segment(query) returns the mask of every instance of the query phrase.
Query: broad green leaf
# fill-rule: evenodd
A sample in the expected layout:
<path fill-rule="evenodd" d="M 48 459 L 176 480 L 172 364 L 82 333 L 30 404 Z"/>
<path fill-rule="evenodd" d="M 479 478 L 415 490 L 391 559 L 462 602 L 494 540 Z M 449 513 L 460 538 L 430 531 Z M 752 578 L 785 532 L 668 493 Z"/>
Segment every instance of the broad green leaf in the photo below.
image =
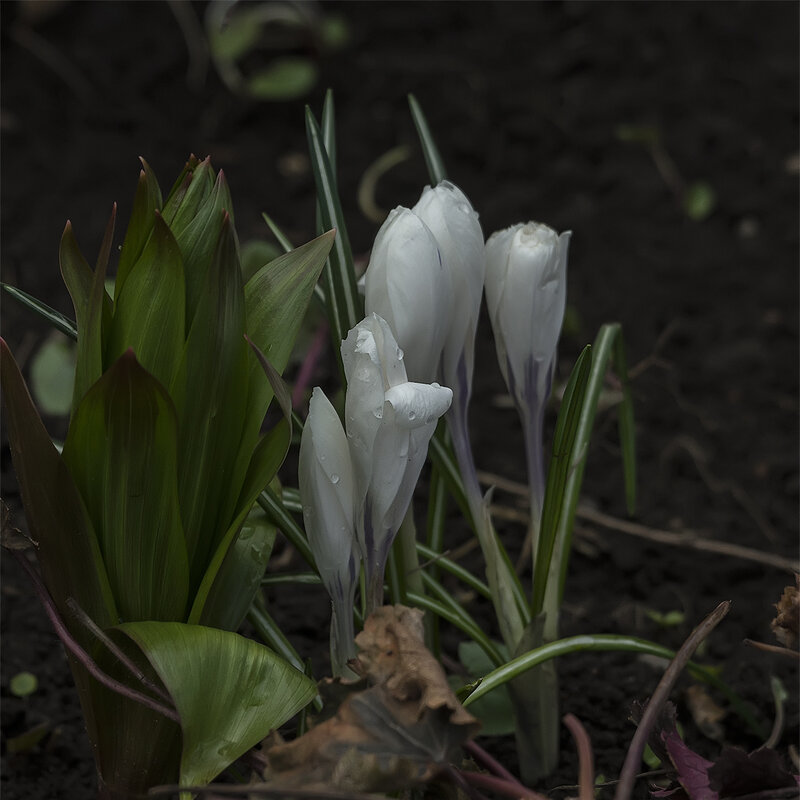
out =
<path fill-rule="evenodd" d="M 498 689 L 473 703 L 471 711 L 481 722 L 480 736 L 498 736 L 514 733 L 514 710 L 511 698 L 506 687 L 499 687 Z M 459 643 L 458 650 L 459 661 L 466 669 L 469 676 L 474 680 L 490 672 L 495 666 L 481 647 L 471 640 Z M 495 644 L 504 656 L 504 663 L 508 660 L 506 647 L 497 641 Z"/>
<path fill-rule="evenodd" d="M 102 375 L 104 349 L 103 332 L 110 320 L 111 302 L 105 290 L 105 277 L 114 229 L 116 210 L 114 205 L 106 230 L 94 273 L 83 257 L 72 232 L 71 222 L 67 223 L 62 238 L 60 248 L 60 262 L 62 275 L 73 301 L 78 331 L 78 350 L 73 401 L 73 410 L 87 390 Z"/>
<path fill-rule="evenodd" d="M 215 179 L 209 156 L 202 161 L 191 158 L 184 169 L 184 179 L 179 185 L 177 182 L 164 205 L 163 216 L 179 243 L 181 243 L 186 230 L 192 223 L 209 197 L 214 187 Z"/>
<path fill-rule="evenodd" d="M 236 505 L 228 513 L 234 517 L 223 538 L 219 543 L 206 571 L 194 601 L 188 621 L 192 623 L 213 624 L 219 626 L 213 609 L 206 610 L 205 604 L 209 593 L 218 593 L 215 585 L 219 577 L 218 573 L 227 559 L 232 546 L 235 542 L 244 521 L 252 510 L 260 493 L 274 477 L 286 457 L 291 441 L 291 400 L 288 388 L 264 357 L 253 345 L 256 354 L 273 387 L 283 413 L 283 419 L 262 437 L 252 456 Z M 240 483 L 232 480 L 232 488 L 240 487 Z M 216 608 L 226 603 L 218 600 Z M 252 595 L 252 591 L 246 601 L 248 606 Z"/>
<path fill-rule="evenodd" d="M 325 150 L 322 134 L 311 110 L 306 107 L 306 127 L 311 161 L 315 179 L 322 230 L 336 229 L 336 236 L 325 271 L 326 291 L 333 341 L 339 343 L 348 333 L 363 317 L 363 299 L 357 292 L 352 254 L 344 218 L 340 205 L 335 177 Z M 337 346 L 336 351 L 339 361 L 340 355 Z"/>
<path fill-rule="evenodd" d="M 171 188 L 164 202 L 162 210 L 162 215 L 165 221 L 172 227 L 178 211 L 182 204 L 191 185 L 194 173 L 200 164 L 200 160 L 192 154 L 187 161 L 182 171 Z"/>
<path fill-rule="evenodd" d="M 318 70 L 315 63 L 308 58 L 297 56 L 277 58 L 265 67 L 252 73 L 246 80 L 247 92 L 256 99 L 273 101 L 288 100 L 306 95 L 316 84 L 318 77 Z"/>
<path fill-rule="evenodd" d="M 70 411 L 74 385 L 76 354 L 75 343 L 54 331 L 45 341 L 33 357 L 30 371 L 31 389 L 38 405 L 44 413 L 52 415 L 67 415 Z"/>
<path fill-rule="evenodd" d="M 39 417 L 19 370 L 5 342 L 0 338 L 0 374 L 6 410 L 6 428 L 31 536 L 38 543 L 37 554 L 44 581 L 61 615 L 79 642 L 86 642 L 86 634 L 71 622 L 66 600 L 70 596 L 101 626 L 116 623 L 118 614 L 93 526 L 74 481 Z"/>
<path fill-rule="evenodd" d="M 145 160 L 140 158 L 142 164 L 130 218 L 120 253 L 115 286 L 115 297 L 119 297 L 128 275 L 138 260 L 152 231 L 155 211 L 162 209 L 162 200 L 160 188 L 154 174 Z"/>
<path fill-rule="evenodd" d="M 174 237 L 158 212 L 153 212 L 155 221 L 152 227 L 152 234 L 137 261 L 132 267 L 122 289 L 118 291 L 106 354 L 107 363 L 111 363 L 129 348 L 133 350 L 140 364 L 166 387 L 170 386 L 183 353 L 185 324 L 185 286 L 182 256 Z"/>
<path fill-rule="evenodd" d="M 241 273 L 232 222 L 227 214 L 220 212 L 222 219 L 221 229 L 187 341 L 182 362 L 171 392 L 178 411 L 179 428 L 178 453 L 179 494 L 190 562 L 192 596 L 198 587 L 213 554 L 229 527 L 231 520 L 226 511 L 227 498 L 234 493 L 238 499 L 243 476 L 232 480 L 242 434 L 248 399 L 248 348 L 244 336 L 245 312 Z"/>
<path fill-rule="evenodd" d="M 174 408 L 164 388 L 138 364 L 131 350 L 122 355 L 87 393 L 74 413 L 62 454 L 85 501 L 96 530 L 111 584 L 123 620 L 174 620 L 184 618 L 188 592 L 188 562 L 178 503 L 176 472 L 176 424 Z"/>
<path fill-rule="evenodd" d="M 309 678 L 262 645 L 231 632 L 200 626 L 172 623 L 140 622 L 121 625 L 118 629 L 134 640 L 152 664 L 173 700 L 180 716 L 183 735 L 180 782 L 185 785 L 206 784 L 231 763 L 303 708 L 316 695 L 316 686 Z"/>
<path fill-rule="evenodd" d="M 413 94 L 409 94 L 408 98 L 412 116 L 419 137 L 432 185 L 435 186 L 447 177 L 443 161 L 436 145 L 424 114 L 421 107 Z"/>
<path fill-rule="evenodd" d="M 233 208 L 228 186 L 221 171 L 211 190 L 186 226 L 182 228 L 175 223 L 170 226 L 182 252 L 186 287 L 186 320 L 187 332 L 192 324 L 206 286 L 206 280 L 221 234 L 222 221 L 226 214 L 230 219 L 231 231 L 233 231 Z M 192 188 L 199 179 L 196 174 L 178 213 L 192 200 Z M 236 259 L 238 263 L 238 245 L 234 232 L 231 240 L 237 253 Z"/>
<path fill-rule="evenodd" d="M 252 276 L 256 274 L 262 267 L 276 258 L 286 250 L 280 249 L 271 242 L 259 239 L 247 242 L 241 249 L 241 262 L 243 281 L 246 284 Z"/>
<path fill-rule="evenodd" d="M 265 572 L 277 532 L 277 528 L 259 506 L 250 511 L 224 557 L 203 606 L 200 624 L 236 632 L 244 620 Z"/>
<path fill-rule="evenodd" d="M 572 371 L 557 418 L 548 473 L 538 547 L 534 559 L 534 570 L 531 609 L 532 616 L 537 618 L 543 607 L 546 587 L 557 536 L 565 529 L 560 517 L 569 513 L 569 509 L 564 507 L 565 494 L 568 480 L 583 452 L 576 451 L 576 438 L 578 431 L 580 414 L 583 408 L 592 360 L 592 349 L 588 344 L 581 353 Z"/>
<path fill-rule="evenodd" d="M 77 340 L 77 327 L 75 322 L 56 310 L 29 294 L 11 285 L 0 282 L 0 287 L 16 300 L 36 312 L 57 330 L 63 333 L 73 340 Z"/>

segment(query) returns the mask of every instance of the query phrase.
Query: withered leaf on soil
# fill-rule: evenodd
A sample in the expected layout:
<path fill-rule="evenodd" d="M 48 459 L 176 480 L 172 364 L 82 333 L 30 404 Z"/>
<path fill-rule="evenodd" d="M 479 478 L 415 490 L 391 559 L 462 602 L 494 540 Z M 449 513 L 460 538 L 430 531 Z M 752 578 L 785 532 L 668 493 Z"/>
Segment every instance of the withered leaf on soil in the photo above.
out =
<path fill-rule="evenodd" d="M 356 641 L 361 653 L 350 666 L 369 683 L 369 688 L 357 690 L 355 684 L 333 716 L 317 725 L 294 742 L 273 746 L 267 752 L 270 778 L 279 787 L 328 788 L 364 792 L 389 792 L 430 780 L 455 756 L 460 746 L 477 732 L 480 723 L 463 708 L 450 688 L 440 665 L 423 644 L 422 611 L 397 605 L 383 607 L 370 616 Z M 351 688 L 346 684 L 331 682 L 320 690 L 330 697 L 335 686 L 338 690 Z"/>
<path fill-rule="evenodd" d="M 800 575 L 795 575 L 796 582 L 795 586 L 789 586 L 785 587 L 783 594 L 776 606 L 777 614 L 771 625 L 774 635 L 787 648 L 794 649 L 798 648 L 798 641 L 800 634 L 800 590 Z"/>
<path fill-rule="evenodd" d="M 672 765 L 671 778 L 676 782 L 668 788 L 651 792 L 654 798 L 670 798 L 674 800 L 719 800 L 723 798 L 736 798 L 774 789 L 788 788 L 800 785 L 800 780 L 785 769 L 777 752 L 769 749 L 761 749 L 749 754 L 737 748 L 725 747 L 716 761 L 710 761 L 697 754 L 683 742 L 677 730 L 675 705 L 667 702 L 649 737 L 649 744 L 667 769 Z M 641 717 L 641 707 L 634 707 L 633 718 Z"/>

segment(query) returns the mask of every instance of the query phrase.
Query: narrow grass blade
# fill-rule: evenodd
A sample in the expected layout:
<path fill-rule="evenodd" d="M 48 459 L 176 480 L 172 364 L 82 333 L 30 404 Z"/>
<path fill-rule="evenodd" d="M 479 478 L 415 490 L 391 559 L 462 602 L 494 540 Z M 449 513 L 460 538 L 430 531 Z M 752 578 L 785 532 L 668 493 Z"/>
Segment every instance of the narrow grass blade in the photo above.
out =
<path fill-rule="evenodd" d="M 492 599 L 488 585 L 475 576 L 463 567 L 445 556 L 421 543 L 417 543 L 417 551 L 421 556 L 434 562 L 443 570 L 448 572 L 460 580 L 473 590 L 486 599 Z"/>
<path fill-rule="evenodd" d="M 323 142 L 331 169 L 334 176 L 336 175 L 336 163 L 337 161 L 335 127 L 335 111 L 333 91 L 328 89 L 325 95 L 321 119 L 321 130 Z"/>
<path fill-rule="evenodd" d="M 531 606 L 532 617 L 537 617 L 542 610 L 551 561 L 557 537 L 562 529 L 561 516 L 569 513 L 569 508 L 565 506 L 565 493 L 569 477 L 576 465 L 576 461 L 583 457 L 576 438 L 592 362 L 591 346 L 587 345 L 580 355 L 572 371 L 557 418 L 548 473 L 537 554 L 535 560 Z"/>
<path fill-rule="evenodd" d="M 406 600 L 413 606 L 430 612 L 449 622 L 463 632 L 479 645 L 494 663 L 502 663 L 502 656 L 492 642 L 474 622 L 472 623 L 461 614 L 453 610 L 451 606 L 430 597 L 413 593 L 409 593 Z"/>
<path fill-rule="evenodd" d="M 1 288 L 21 304 L 29 308 L 41 316 L 55 328 L 73 340 L 77 340 L 77 326 L 75 322 L 61 313 L 29 294 L 15 287 L 5 283 L 0 283 Z"/>
<path fill-rule="evenodd" d="M 433 187 L 446 178 L 446 172 L 443 161 L 436 145 L 422 109 L 420 105 L 413 94 L 409 94 L 408 98 L 412 116 L 421 144 L 426 164 Z"/>
<path fill-rule="evenodd" d="M 336 236 L 325 271 L 325 279 L 330 323 L 334 342 L 340 342 L 363 317 L 363 302 L 357 290 L 351 249 L 344 218 L 338 196 L 335 178 L 326 152 L 321 132 L 311 110 L 306 108 L 306 125 L 310 154 L 316 185 L 322 228 L 326 230 L 336 228 Z"/>
<path fill-rule="evenodd" d="M 315 561 L 303 530 L 286 509 L 277 495 L 270 487 L 260 494 L 257 501 L 285 536 L 296 549 L 309 566 L 316 570 Z"/>
<path fill-rule="evenodd" d="M 265 213 L 262 213 L 262 217 L 280 245 L 286 254 L 294 249 L 294 248 L 290 241 L 270 216 Z"/>

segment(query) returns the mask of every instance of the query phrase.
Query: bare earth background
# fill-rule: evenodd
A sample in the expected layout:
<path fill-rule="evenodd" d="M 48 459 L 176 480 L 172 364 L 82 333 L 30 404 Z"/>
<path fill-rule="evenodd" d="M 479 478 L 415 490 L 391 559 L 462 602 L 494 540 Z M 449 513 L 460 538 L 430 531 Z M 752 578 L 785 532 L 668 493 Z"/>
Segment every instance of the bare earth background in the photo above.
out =
<path fill-rule="evenodd" d="M 485 233 L 530 218 L 572 231 L 568 299 L 574 315 L 561 343 L 561 379 L 602 322 L 619 320 L 624 328 L 634 379 L 639 457 L 638 523 L 661 530 L 683 531 L 796 559 L 798 484 L 798 5 L 787 3 L 606 4 L 602 3 L 323 3 L 316 11 L 344 18 L 351 36 L 345 49 L 320 53 L 310 38 L 298 48 L 314 57 L 322 77 L 306 99 L 256 104 L 231 95 L 210 67 L 202 94 L 188 87 L 186 46 L 170 5 L 160 2 L 66 2 L 38 23 L 24 20 L 20 3 L 4 2 L 2 11 L 2 279 L 72 313 L 56 264 L 59 238 L 68 217 L 91 262 L 113 200 L 126 220 L 142 154 L 168 188 L 189 153 L 209 154 L 231 183 L 241 241 L 267 237 L 260 213 L 267 210 L 297 244 L 314 236 L 313 180 L 305 160 L 304 101 L 319 113 L 325 88 L 335 89 L 340 188 L 354 250 L 367 256 L 377 225 L 363 216 L 356 201 L 358 182 L 372 161 L 397 144 L 411 147 L 412 158 L 379 182 L 376 200 L 383 208 L 414 204 L 427 178 L 405 98 L 411 90 L 424 106 L 452 179 L 462 187 L 480 213 Z M 563 632 L 621 632 L 676 646 L 721 599 L 733 599 L 733 610 L 708 642 L 703 660 L 723 667 L 723 678 L 745 697 L 768 726 L 773 718 L 768 676 L 778 674 L 790 692 L 788 726 L 781 748 L 797 740 L 797 669 L 741 645 L 744 637 L 772 642 L 769 623 L 789 573 L 748 560 L 669 546 L 583 522 L 580 526 L 566 590 Z M 16 563 L 2 559 L 2 793 L 9 798 L 91 798 L 94 767 L 63 652 Z M 646 697 L 658 681 L 659 669 L 629 655 L 590 654 L 561 661 L 562 708 L 581 717 L 593 740 L 599 773 L 617 776 L 633 727 L 626 719 L 631 700 Z M 524 482 L 524 462 L 517 416 L 504 406 L 490 328 L 484 319 L 479 335 L 472 421 L 478 467 Z M 619 454 L 612 414 L 600 415 L 586 473 L 584 501 L 603 513 L 625 518 Z M 706 181 L 716 194 L 715 208 L 703 222 L 689 219 L 646 149 L 617 136 L 621 125 L 653 126 L 684 181 Z M 326 600 L 285 591 L 269 598 L 272 610 L 298 649 L 325 671 Z M 19 361 L 27 364 L 48 331 L 32 314 L 3 297 L 2 328 Z M 10 755 L 6 740 L 44 721 L 53 732 L 30 753 Z M 674 696 L 692 746 L 708 756 L 719 748 L 696 729 L 684 702 L 685 679 Z M 2 452 L 3 496 L 25 527 L 6 445 Z M 38 675 L 39 689 L 23 700 L 9 694 L 9 679 L 23 669 Z M 760 745 L 731 714 L 723 722 L 726 741 L 751 749 Z M 574 783 L 576 760 L 565 732 L 563 765 L 549 785 Z M 646 610 L 683 612 L 683 622 L 668 628 L 654 622 Z M 524 531 L 514 522 L 497 521 L 512 552 Z M 448 544 L 462 544 L 469 536 L 454 514 Z M 492 744 L 513 769 L 513 754 L 502 741 Z M 513 507 L 515 498 L 499 492 L 498 503 Z M 316 379 L 330 375 L 324 362 Z"/>

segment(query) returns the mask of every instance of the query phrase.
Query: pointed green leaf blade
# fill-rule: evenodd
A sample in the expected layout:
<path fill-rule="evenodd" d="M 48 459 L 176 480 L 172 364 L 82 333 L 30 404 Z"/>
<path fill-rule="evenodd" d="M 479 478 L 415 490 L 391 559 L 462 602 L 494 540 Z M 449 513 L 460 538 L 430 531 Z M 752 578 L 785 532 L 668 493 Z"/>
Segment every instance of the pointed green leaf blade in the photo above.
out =
<path fill-rule="evenodd" d="M 316 184 L 322 230 L 336 229 L 336 237 L 325 272 L 329 317 L 335 342 L 340 342 L 363 317 L 363 300 L 357 291 L 352 254 L 344 218 L 339 200 L 336 182 L 324 144 L 322 134 L 311 110 L 306 107 L 306 125 L 310 156 Z"/>
<path fill-rule="evenodd" d="M 188 561 L 179 511 L 177 491 L 176 422 L 174 408 L 164 388 L 138 364 L 131 350 L 123 355 L 87 393 L 75 412 L 64 447 L 63 456 L 78 485 L 96 529 L 111 583 L 123 620 L 181 620 L 185 614 L 188 591 Z"/>
<path fill-rule="evenodd" d="M 434 140 L 425 116 L 421 107 L 413 94 L 409 94 L 408 98 L 412 116 L 419 137 L 432 185 L 436 185 L 446 178 L 446 172 L 443 161 Z"/>
<path fill-rule="evenodd" d="M 65 600 L 71 596 L 100 626 L 117 622 L 118 614 L 93 526 L 77 488 L 62 458 L 55 448 L 37 413 L 20 372 L 5 342 L 0 338 L 0 375 L 5 403 L 7 431 L 31 535 L 38 544 L 37 553 L 45 582 L 63 618 L 70 619 Z"/>
<path fill-rule="evenodd" d="M 233 633 L 206 627 L 174 623 L 141 622 L 121 625 L 118 629 L 132 638 L 143 651 L 171 695 L 180 716 L 183 736 L 180 782 L 185 785 L 205 784 L 274 729 L 280 726 L 306 705 L 316 694 L 316 686 L 310 679 L 262 645 Z"/>
<path fill-rule="evenodd" d="M 229 497 L 239 498 L 246 469 L 236 472 L 248 400 L 248 350 L 245 338 L 245 304 L 235 234 L 230 216 L 220 210 L 220 221 L 215 221 L 218 239 L 186 344 L 183 358 L 171 390 L 178 411 L 179 427 L 179 493 L 190 561 L 192 594 L 196 591 L 214 552 L 230 526 L 232 511 Z M 187 279 L 189 267 L 185 260 Z"/>
<path fill-rule="evenodd" d="M 185 283 L 181 252 L 172 234 L 158 212 L 153 212 L 154 222 L 151 235 L 138 260 L 129 268 L 130 273 L 121 290 L 118 281 L 115 307 L 105 359 L 113 362 L 128 349 L 133 349 L 140 364 L 166 387 L 170 386 L 183 353 L 185 324 Z"/>
<path fill-rule="evenodd" d="M 63 333 L 73 340 L 77 340 L 77 327 L 75 322 L 56 310 L 26 292 L 8 284 L 0 282 L 0 287 L 21 304 L 26 306 L 37 313 L 57 330 Z"/>
<path fill-rule="evenodd" d="M 161 192 L 156 177 L 145 160 L 140 158 L 142 164 L 130 218 L 120 254 L 115 285 L 115 297 L 119 298 L 125 282 L 134 265 L 138 261 L 152 230 L 155 211 L 162 208 Z"/>

